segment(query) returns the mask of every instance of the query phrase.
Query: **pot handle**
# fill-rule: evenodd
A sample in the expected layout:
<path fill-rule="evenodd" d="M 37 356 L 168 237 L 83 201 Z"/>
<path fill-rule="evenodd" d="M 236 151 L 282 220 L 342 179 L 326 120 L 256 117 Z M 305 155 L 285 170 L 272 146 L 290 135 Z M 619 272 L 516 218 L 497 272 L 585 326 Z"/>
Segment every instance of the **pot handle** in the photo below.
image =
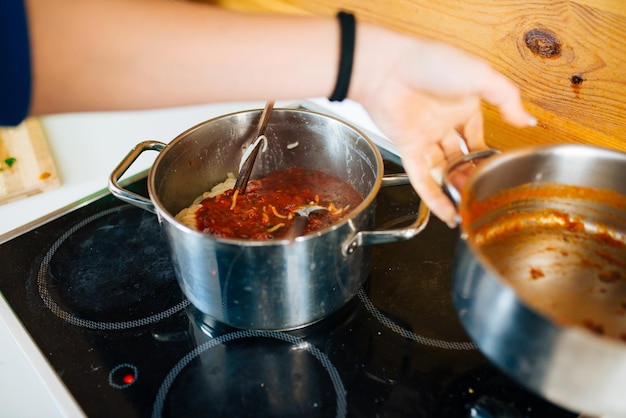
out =
<path fill-rule="evenodd" d="M 110 175 L 108 187 L 113 196 L 121 200 L 136 206 L 152 213 L 156 213 L 155 207 L 151 200 L 121 187 L 118 182 L 123 175 L 137 158 L 145 151 L 151 150 L 161 152 L 167 145 L 158 141 L 145 141 L 136 145 L 120 163 Z"/>
<path fill-rule="evenodd" d="M 345 255 L 350 255 L 360 246 L 404 241 L 412 238 L 422 231 L 427 225 L 431 213 L 427 207 L 421 200 L 417 217 L 413 223 L 405 228 L 370 231 L 361 231 L 349 240 L 344 243 L 342 247 L 342 253 Z M 381 187 L 389 187 L 410 184 L 407 174 L 402 173 L 383 176 Z"/>
<path fill-rule="evenodd" d="M 458 187 L 454 185 L 451 179 L 452 174 L 463 165 L 470 163 L 470 164 L 475 165 L 476 160 L 480 160 L 499 153 L 501 151 L 490 148 L 473 152 L 468 152 L 456 159 L 448 166 L 447 166 L 443 175 L 441 186 L 444 192 L 457 207 L 461 204 L 461 194 Z"/>

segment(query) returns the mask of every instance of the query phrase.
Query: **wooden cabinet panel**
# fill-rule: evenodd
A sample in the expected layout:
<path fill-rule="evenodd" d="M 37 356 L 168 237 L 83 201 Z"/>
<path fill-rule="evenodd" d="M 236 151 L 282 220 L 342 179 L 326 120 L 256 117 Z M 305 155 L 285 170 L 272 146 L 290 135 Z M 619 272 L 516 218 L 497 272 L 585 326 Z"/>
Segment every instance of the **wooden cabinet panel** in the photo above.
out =
<path fill-rule="evenodd" d="M 519 85 L 524 102 L 540 121 L 538 128 L 518 130 L 505 125 L 494 110 L 486 107 L 486 133 L 488 144 L 503 149 L 534 143 L 559 143 L 570 142 L 589 143 L 626 150 L 626 2 L 619 0 L 589 0 L 567 1 L 537 0 L 531 2 L 514 0 L 496 2 L 488 0 L 462 1 L 400 0 L 386 1 L 364 0 L 325 0 L 317 1 L 295 0 L 219 0 L 211 2 L 238 10 L 300 14 L 333 15 L 340 9 L 353 11 L 359 20 L 372 22 L 409 34 L 448 42 L 484 58 Z"/>

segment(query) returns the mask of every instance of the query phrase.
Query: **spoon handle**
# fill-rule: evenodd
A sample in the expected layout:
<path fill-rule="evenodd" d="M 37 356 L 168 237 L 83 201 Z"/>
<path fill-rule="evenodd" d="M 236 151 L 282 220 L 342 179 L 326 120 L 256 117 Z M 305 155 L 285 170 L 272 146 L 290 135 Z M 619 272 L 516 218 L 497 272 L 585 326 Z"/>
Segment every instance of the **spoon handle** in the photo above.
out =
<path fill-rule="evenodd" d="M 289 240 L 290 245 L 294 243 L 296 238 L 302 235 L 304 231 L 308 224 L 309 219 L 308 216 L 296 215 L 293 222 L 291 227 L 288 231 L 285 237 Z"/>
<path fill-rule="evenodd" d="M 234 188 L 238 193 L 242 194 L 244 193 L 251 175 L 254 163 L 258 154 L 260 146 L 256 146 L 242 165 L 237 177 Z M 259 120 L 256 134 L 252 139 L 251 144 L 254 144 L 258 137 L 264 134 L 265 128 L 266 128 L 274 106 L 274 100 L 267 102 Z"/>

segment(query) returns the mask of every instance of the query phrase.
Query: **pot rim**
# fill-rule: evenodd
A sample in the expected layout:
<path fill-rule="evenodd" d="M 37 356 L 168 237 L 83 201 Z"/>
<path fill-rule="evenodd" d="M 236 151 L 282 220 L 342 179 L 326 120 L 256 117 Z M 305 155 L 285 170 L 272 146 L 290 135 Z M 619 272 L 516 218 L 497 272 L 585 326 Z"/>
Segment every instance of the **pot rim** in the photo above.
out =
<path fill-rule="evenodd" d="M 487 158 L 474 168 L 469 174 L 463 188 L 462 197 L 456 204 L 458 208 L 465 207 L 469 204 L 470 199 L 467 199 L 468 194 L 467 189 L 473 188 L 479 177 L 487 175 L 487 172 L 494 169 L 499 166 L 509 163 L 513 160 L 533 155 L 547 155 L 552 154 L 561 158 L 576 155 L 588 155 L 592 152 L 596 157 L 603 156 L 621 157 L 626 165 L 626 153 L 618 150 L 609 149 L 599 146 L 584 144 L 546 144 L 542 145 L 533 145 L 525 146 L 501 152 L 496 150 Z M 461 233 L 461 237 L 466 240 L 474 252 L 480 254 L 479 249 L 474 241 L 469 238 L 471 234 L 471 226 L 461 218 L 459 225 Z M 551 184 L 576 185 L 574 182 L 570 183 L 564 182 L 546 182 Z M 476 160 L 470 158 L 468 161 L 472 162 Z M 540 178 L 538 182 L 541 183 Z"/>
<path fill-rule="evenodd" d="M 237 115 L 249 113 L 260 113 L 260 109 L 247 109 L 217 116 L 197 124 L 191 127 L 175 137 L 159 154 L 149 169 L 148 178 L 148 194 L 155 207 L 158 216 L 164 218 L 172 225 L 181 231 L 218 242 L 223 244 L 250 247 L 269 247 L 290 245 L 291 241 L 287 238 L 272 240 L 250 240 L 234 238 L 218 237 L 198 231 L 187 226 L 175 219 L 175 215 L 166 210 L 155 192 L 155 169 L 170 149 L 183 140 L 190 134 L 206 125 L 216 121 Z M 384 170 L 383 160 L 380 151 L 375 144 L 364 132 L 353 125 L 335 116 L 305 109 L 289 108 L 274 108 L 273 112 L 289 112 L 309 114 L 319 117 L 333 120 L 355 131 L 359 136 L 359 140 L 364 140 L 374 153 L 377 173 L 375 181 L 367 196 L 364 197 L 360 204 L 356 207 L 345 217 L 331 225 L 308 234 L 294 238 L 296 242 L 306 241 L 314 239 L 338 229 L 349 223 L 373 203 L 381 187 Z M 355 234 L 359 232 L 355 230 Z"/>

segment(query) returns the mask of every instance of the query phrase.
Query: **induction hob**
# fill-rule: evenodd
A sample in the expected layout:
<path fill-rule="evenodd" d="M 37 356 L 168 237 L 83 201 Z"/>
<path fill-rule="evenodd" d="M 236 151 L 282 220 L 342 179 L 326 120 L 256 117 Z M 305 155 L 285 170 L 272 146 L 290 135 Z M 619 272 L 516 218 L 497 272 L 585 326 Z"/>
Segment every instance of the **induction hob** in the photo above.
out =
<path fill-rule="evenodd" d="M 52 368 L 88 417 L 121 417 L 294 417 L 576 417 L 523 389 L 492 366 L 469 339 L 456 317 L 450 294 L 451 269 L 458 232 L 433 219 L 419 236 L 406 242 L 373 246 L 370 276 L 356 297 L 337 313 L 309 327 L 288 332 L 238 330 L 219 325 L 192 307 L 177 286 L 167 247 L 156 216 L 104 193 L 0 245 L 0 290 Z M 377 197 L 376 226 L 387 228 L 416 214 L 419 200 L 409 186 L 383 188 Z M 384 153 L 387 173 L 402 170 L 394 156 Z M 145 176 L 126 187 L 146 195 Z"/>

